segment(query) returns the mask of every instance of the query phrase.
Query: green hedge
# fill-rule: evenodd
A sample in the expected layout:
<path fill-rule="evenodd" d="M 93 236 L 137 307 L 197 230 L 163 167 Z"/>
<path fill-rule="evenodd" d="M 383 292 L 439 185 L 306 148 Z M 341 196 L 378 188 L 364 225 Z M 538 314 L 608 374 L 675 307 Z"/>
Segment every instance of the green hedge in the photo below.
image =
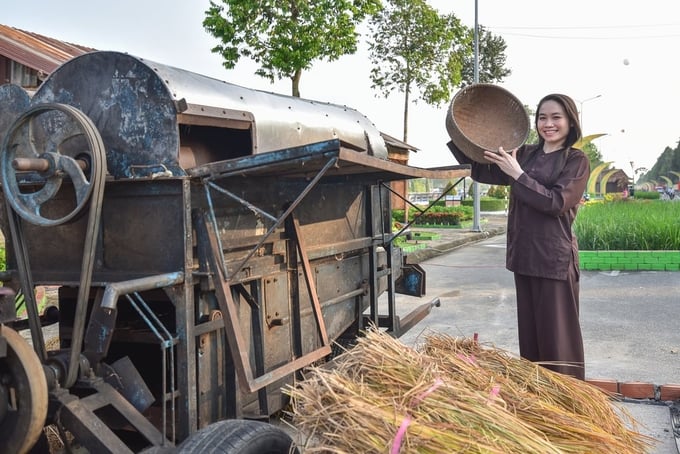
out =
<path fill-rule="evenodd" d="M 471 207 L 459 206 L 450 207 L 434 206 L 424 213 L 420 215 L 414 224 L 417 225 L 458 225 L 462 222 L 472 219 L 473 212 Z M 393 220 L 400 222 L 404 222 L 404 210 L 395 209 L 391 211 Z M 412 222 L 419 213 L 416 209 L 410 208 L 408 222 Z"/>
<path fill-rule="evenodd" d="M 635 199 L 657 200 L 660 199 L 660 194 L 656 191 L 642 191 L 636 190 L 634 194 Z"/>
<path fill-rule="evenodd" d="M 506 210 L 508 201 L 504 199 L 493 198 L 489 197 L 480 198 L 480 211 L 502 211 Z M 472 207 L 474 202 L 473 199 L 467 199 L 460 202 L 464 206 Z"/>

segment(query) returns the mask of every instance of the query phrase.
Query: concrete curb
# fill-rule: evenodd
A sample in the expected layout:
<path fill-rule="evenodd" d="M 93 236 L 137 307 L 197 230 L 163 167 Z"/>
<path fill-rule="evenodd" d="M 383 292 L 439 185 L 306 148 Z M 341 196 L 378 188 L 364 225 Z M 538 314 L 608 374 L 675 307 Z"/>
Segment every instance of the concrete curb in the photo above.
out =
<path fill-rule="evenodd" d="M 480 232 L 472 232 L 466 233 L 464 237 L 454 239 L 429 246 L 427 248 L 414 251 L 408 254 L 407 259 L 407 263 L 420 263 L 445 253 L 449 252 L 462 246 L 478 242 L 494 236 L 500 235 L 506 232 L 506 226 L 498 226 L 489 228 Z"/>

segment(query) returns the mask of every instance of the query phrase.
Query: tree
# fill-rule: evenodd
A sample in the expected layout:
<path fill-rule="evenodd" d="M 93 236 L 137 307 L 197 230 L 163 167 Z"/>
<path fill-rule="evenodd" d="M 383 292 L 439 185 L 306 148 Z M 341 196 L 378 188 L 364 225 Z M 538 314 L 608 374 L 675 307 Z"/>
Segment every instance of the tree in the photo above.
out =
<path fill-rule="evenodd" d="M 680 172 L 680 140 L 674 150 L 667 146 L 662 153 L 657 159 L 656 163 L 645 173 L 638 180 L 639 183 L 645 182 L 658 181 L 664 176 L 668 177 L 672 177 L 675 172 Z"/>
<path fill-rule="evenodd" d="M 441 15 L 423 0 L 387 0 L 382 10 L 369 19 L 369 28 L 371 35 L 369 41 L 370 60 L 373 66 L 370 74 L 372 88 L 381 90 L 384 97 L 388 97 L 394 90 L 404 93 L 403 140 L 408 141 L 408 110 L 413 94 L 415 103 L 419 98 L 430 104 L 438 105 L 450 99 L 452 89 L 460 84 L 463 60 L 460 56 L 470 49 L 470 35 L 467 30 L 453 14 Z"/>
<path fill-rule="evenodd" d="M 482 26 L 479 26 L 479 83 L 491 83 L 498 82 L 511 75 L 511 70 L 505 67 L 506 59 L 505 51 L 508 46 L 502 37 L 494 35 Z M 462 55 L 463 63 L 461 76 L 463 81 L 462 86 L 471 85 L 474 81 L 474 52 L 467 52 Z M 473 28 L 468 33 L 474 33 Z"/>
<path fill-rule="evenodd" d="M 225 69 L 233 69 L 241 57 L 248 57 L 260 65 L 254 74 L 271 80 L 286 78 L 291 80 L 293 96 L 300 97 L 300 80 L 303 71 L 309 69 L 316 60 L 334 61 L 343 55 L 356 52 L 358 35 L 355 27 L 367 17 L 380 9 L 380 0 L 220 0 L 216 2 L 211 1 L 203 23 L 205 30 L 221 41 L 211 51 L 223 56 Z"/>
<path fill-rule="evenodd" d="M 527 105 L 524 106 L 525 111 L 529 119 L 530 126 L 529 133 L 527 139 L 524 143 L 532 144 L 538 142 L 538 134 L 535 128 L 533 127 L 535 118 L 535 111 Z"/>
<path fill-rule="evenodd" d="M 582 150 L 588 158 L 590 163 L 590 168 L 592 169 L 603 162 L 601 153 L 597 147 L 593 142 L 588 142 L 583 145 Z"/>

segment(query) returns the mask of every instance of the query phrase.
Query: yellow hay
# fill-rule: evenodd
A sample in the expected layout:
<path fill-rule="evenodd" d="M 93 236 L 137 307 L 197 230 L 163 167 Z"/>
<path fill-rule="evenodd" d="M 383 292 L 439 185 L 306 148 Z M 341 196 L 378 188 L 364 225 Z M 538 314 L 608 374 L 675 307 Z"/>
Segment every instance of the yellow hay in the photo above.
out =
<path fill-rule="evenodd" d="M 482 346 L 472 340 L 436 335 L 427 336 L 423 345 L 414 349 L 383 333 L 373 330 L 366 333 L 356 346 L 336 359 L 331 367 L 313 368 L 306 372 L 304 381 L 287 389 L 292 399 L 291 415 L 292 424 L 308 437 L 305 453 L 447 453 L 456 452 L 479 453 L 566 453 L 589 452 L 627 454 L 646 452 L 653 441 L 635 431 L 633 418 L 623 421 L 610 404 L 610 396 L 586 383 L 551 371 L 493 348 Z"/>

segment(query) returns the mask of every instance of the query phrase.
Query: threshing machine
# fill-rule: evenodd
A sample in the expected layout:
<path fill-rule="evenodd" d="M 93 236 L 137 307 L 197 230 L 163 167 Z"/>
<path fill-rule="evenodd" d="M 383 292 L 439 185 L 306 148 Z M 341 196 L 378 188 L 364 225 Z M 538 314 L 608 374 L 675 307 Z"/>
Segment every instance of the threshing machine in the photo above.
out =
<path fill-rule="evenodd" d="M 426 302 L 402 318 L 396 309 L 396 292 L 424 296 L 424 275 L 417 265 L 408 264 L 394 241 L 390 208 L 391 182 L 416 178 L 462 179 L 470 173 L 467 167 L 423 169 L 391 162 L 384 137 L 366 117 L 347 107 L 256 91 L 119 52 L 93 52 L 72 59 L 55 70 L 32 96 L 15 85 L 0 86 L 0 167 L 7 265 L 0 294 L 0 444 L 5 452 L 25 452 L 37 442 L 45 425 L 54 425 L 66 441 L 94 453 L 157 451 L 201 452 L 201 444 L 221 444 L 238 452 L 288 452 L 290 437 L 275 425 L 262 423 L 287 405 L 284 386 L 292 384 L 304 367 L 332 359 L 334 345 L 349 343 L 371 324 L 398 336 L 427 314 L 435 302 Z M 47 313 L 39 309 L 35 288 L 57 289 L 58 301 Z M 45 326 L 58 327 L 56 346 L 48 347 Z M 16 301 L 24 301 L 27 317 L 16 317 Z"/>

